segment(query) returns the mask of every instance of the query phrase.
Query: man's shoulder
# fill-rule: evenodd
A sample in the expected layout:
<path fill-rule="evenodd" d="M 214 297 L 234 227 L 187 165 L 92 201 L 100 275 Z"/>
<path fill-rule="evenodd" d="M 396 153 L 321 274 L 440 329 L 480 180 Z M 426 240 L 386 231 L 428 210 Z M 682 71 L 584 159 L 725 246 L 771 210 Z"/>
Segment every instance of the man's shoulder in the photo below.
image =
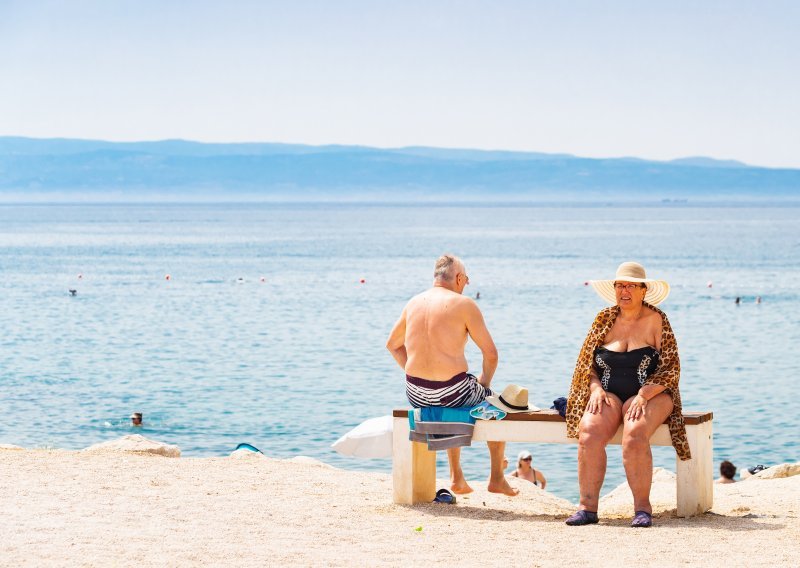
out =
<path fill-rule="evenodd" d="M 451 313 L 463 314 L 465 317 L 476 312 L 480 312 L 478 305 L 472 298 L 455 292 L 435 287 L 424 291 L 411 298 L 406 305 L 406 311 L 413 310 L 418 306 L 425 304 L 432 307 L 439 306 L 447 306 Z"/>

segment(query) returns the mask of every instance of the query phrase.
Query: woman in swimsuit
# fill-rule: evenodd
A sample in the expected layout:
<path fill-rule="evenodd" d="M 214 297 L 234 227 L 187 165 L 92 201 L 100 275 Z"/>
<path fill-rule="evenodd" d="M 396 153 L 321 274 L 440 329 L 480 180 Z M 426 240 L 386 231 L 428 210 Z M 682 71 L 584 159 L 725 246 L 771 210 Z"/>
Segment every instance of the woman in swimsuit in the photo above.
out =
<path fill-rule="evenodd" d="M 580 510 L 565 521 L 569 525 L 596 524 L 599 496 L 606 470 L 606 446 L 621 425 L 623 462 L 628 482 L 633 494 L 635 515 L 632 522 L 633 527 L 646 527 L 652 525 L 652 509 L 649 498 L 652 476 L 652 457 L 649 440 L 658 427 L 677 411 L 679 424 L 675 424 L 673 443 L 679 442 L 683 426 L 677 385 L 680 367 L 674 336 L 665 315 L 654 306 L 664 300 L 670 291 L 667 282 L 647 279 L 644 268 L 637 263 L 627 262 L 619 266 L 614 280 L 593 281 L 592 285 L 603 298 L 615 305 L 600 312 L 587 337 L 577 363 L 568 401 L 567 418 L 568 426 L 577 427 L 578 444 L 578 474 L 580 489 Z"/>
<path fill-rule="evenodd" d="M 536 486 L 545 489 L 546 484 L 546 480 L 543 474 L 532 467 L 532 455 L 528 450 L 524 450 L 518 454 L 518 460 L 517 469 L 510 475 L 512 476 L 532 482 Z"/>

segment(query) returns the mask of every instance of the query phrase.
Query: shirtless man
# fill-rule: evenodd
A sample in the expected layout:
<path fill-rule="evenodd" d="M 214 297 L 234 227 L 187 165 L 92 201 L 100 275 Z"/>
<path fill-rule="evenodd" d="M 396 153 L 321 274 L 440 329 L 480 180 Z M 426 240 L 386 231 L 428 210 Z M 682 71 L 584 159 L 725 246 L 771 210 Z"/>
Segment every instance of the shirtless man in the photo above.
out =
<path fill-rule="evenodd" d="M 406 391 L 412 406 L 447 406 L 451 407 L 477 405 L 492 393 L 489 387 L 498 363 L 497 350 L 476 302 L 461 294 L 469 281 L 463 262 L 455 256 L 445 254 L 438 259 L 435 266 L 433 287 L 411 299 L 402 312 L 387 341 L 387 348 L 406 373 Z M 502 464 L 506 442 L 487 442 L 491 460 L 491 469 L 488 491 L 513 496 L 519 491 L 511 487 L 505 479 Z M 450 466 L 451 490 L 455 493 L 464 494 L 473 491 L 465 480 L 460 463 L 460 448 L 452 448 L 447 450 Z M 469 336 L 481 350 L 483 360 L 481 376 L 477 378 L 467 373 L 468 367 L 464 351 Z"/>

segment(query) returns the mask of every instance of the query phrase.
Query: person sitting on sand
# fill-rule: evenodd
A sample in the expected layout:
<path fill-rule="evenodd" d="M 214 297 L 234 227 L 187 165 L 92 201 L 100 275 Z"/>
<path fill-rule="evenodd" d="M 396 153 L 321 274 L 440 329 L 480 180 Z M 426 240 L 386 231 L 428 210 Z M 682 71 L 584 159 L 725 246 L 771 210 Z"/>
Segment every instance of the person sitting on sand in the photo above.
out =
<path fill-rule="evenodd" d="M 528 450 L 523 450 L 518 456 L 517 469 L 510 475 L 534 483 L 535 486 L 545 489 L 546 484 L 546 480 L 543 474 L 532 467 L 532 455 Z"/>
<path fill-rule="evenodd" d="M 632 521 L 633 527 L 649 527 L 652 523 L 652 508 L 649 500 L 653 470 L 649 438 L 667 419 L 673 445 L 681 461 L 691 458 L 683 417 L 679 391 L 680 365 L 677 343 L 666 315 L 655 306 L 668 297 L 669 286 L 666 282 L 648 279 L 642 266 L 632 261 L 619 265 L 614 279 L 590 282 L 597 293 L 612 305 L 598 313 L 583 344 L 575 367 L 567 403 L 567 436 L 578 439 L 578 477 L 580 489 L 580 509 L 566 520 L 567 525 L 584 525 L 598 522 L 598 501 L 606 470 L 606 445 L 622 425 L 622 456 L 627 479 L 633 495 L 635 516 Z"/>
<path fill-rule="evenodd" d="M 406 374 L 406 395 L 415 408 L 434 406 L 457 407 L 477 405 L 493 394 L 489 387 L 498 363 L 498 353 L 476 301 L 461 294 L 469 281 L 463 262 L 453 255 L 445 254 L 435 262 L 433 287 L 414 297 L 407 303 L 389 336 L 386 346 Z M 489 492 L 517 495 L 518 490 L 511 487 L 505 478 L 502 466 L 505 442 L 487 442 L 491 460 L 491 470 L 488 487 Z M 454 493 L 463 494 L 473 491 L 464 478 L 460 463 L 460 448 L 449 448 L 448 455 L 450 466 L 451 489 Z M 469 374 L 464 350 L 468 337 L 473 340 L 483 354 L 482 371 L 479 378 Z"/>
<path fill-rule="evenodd" d="M 714 482 L 721 484 L 726 484 L 735 483 L 734 477 L 736 473 L 736 467 L 729 461 L 725 460 L 720 463 L 720 477 Z"/>

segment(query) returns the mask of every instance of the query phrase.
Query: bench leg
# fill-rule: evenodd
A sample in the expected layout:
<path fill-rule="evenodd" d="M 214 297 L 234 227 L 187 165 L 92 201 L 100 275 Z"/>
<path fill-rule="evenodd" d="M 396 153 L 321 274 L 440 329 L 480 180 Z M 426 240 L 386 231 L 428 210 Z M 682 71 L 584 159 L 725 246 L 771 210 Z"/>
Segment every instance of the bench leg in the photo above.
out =
<path fill-rule="evenodd" d="M 687 427 L 687 434 L 692 455 L 692 460 L 682 461 L 677 457 L 677 516 L 682 517 L 688 517 L 704 513 L 713 507 L 713 445 L 712 422 L 708 421 L 695 426 Z"/>
<path fill-rule="evenodd" d="M 393 502 L 400 504 L 414 504 L 422 502 L 430 502 L 436 497 L 436 452 L 429 451 L 426 444 L 409 441 L 409 424 L 407 418 L 394 418 L 393 429 Z"/>

